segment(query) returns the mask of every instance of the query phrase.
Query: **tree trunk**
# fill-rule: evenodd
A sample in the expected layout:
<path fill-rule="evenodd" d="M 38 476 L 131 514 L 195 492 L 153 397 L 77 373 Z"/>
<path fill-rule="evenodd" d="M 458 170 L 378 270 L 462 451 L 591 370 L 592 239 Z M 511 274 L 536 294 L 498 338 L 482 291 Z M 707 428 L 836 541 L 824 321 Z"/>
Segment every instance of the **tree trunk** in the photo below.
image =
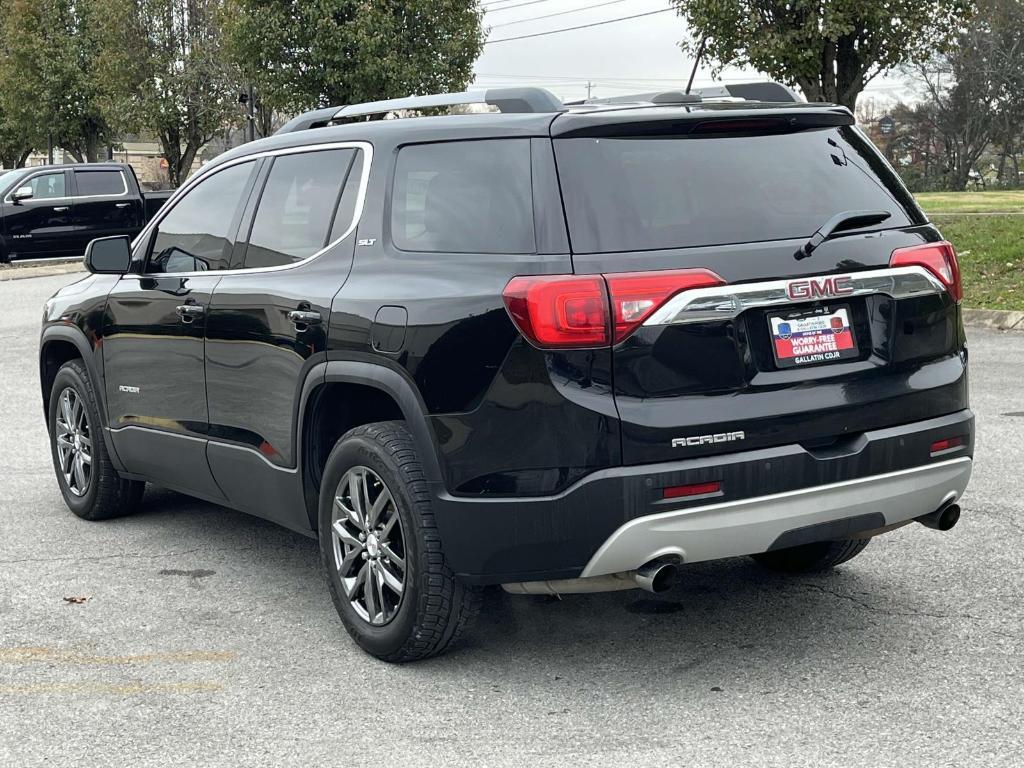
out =
<path fill-rule="evenodd" d="M 163 152 L 162 157 L 167 163 L 168 180 L 173 189 L 180 185 L 179 168 L 179 164 L 181 152 L 180 144 L 178 140 L 179 133 L 176 129 L 172 129 L 160 134 L 160 139 Z"/>
<path fill-rule="evenodd" d="M 99 150 L 100 140 L 97 132 L 91 130 L 86 132 L 85 141 L 85 154 L 86 162 L 91 163 L 98 162 L 99 156 Z"/>
<path fill-rule="evenodd" d="M 179 169 L 178 174 L 179 180 L 179 184 L 188 178 L 191 172 L 192 165 L 197 154 L 204 143 L 201 139 L 191 138 L 186 145 L 184 151 L 179 160 Z"/>

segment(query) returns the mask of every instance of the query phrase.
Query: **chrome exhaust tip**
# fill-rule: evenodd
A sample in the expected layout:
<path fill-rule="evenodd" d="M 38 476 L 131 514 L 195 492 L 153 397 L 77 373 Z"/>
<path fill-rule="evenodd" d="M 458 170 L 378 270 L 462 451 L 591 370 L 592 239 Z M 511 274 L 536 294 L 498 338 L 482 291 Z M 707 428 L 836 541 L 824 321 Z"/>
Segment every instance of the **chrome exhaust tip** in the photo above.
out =
<path fill-rule="evenodd" d="M 950 503 L 933 512 L 916 518 L 916 521 L 929 528 L 940 531 L 950 531 L 958 522 L 962 511 L 957 503 Z"/>
<path fill-rule="evenodd" d="M 675 562 L 666 560 L 654 560 L 640 567 L 636 572 L 635 579 L 637 586 L 652 593 L 660 593 L 671 589 L 675 584 L 678 574 L 678 567 Z"/>

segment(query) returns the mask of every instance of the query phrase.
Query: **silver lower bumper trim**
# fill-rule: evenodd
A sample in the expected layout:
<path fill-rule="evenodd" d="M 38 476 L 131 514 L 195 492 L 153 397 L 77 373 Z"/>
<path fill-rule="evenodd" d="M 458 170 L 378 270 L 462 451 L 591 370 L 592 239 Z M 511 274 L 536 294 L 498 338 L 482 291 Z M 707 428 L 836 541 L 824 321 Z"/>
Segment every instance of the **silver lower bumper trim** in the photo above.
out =
<path fill-rule="evenodd" d="M 910 469 L 784 493 L 669 511 L 635 519 L 618 528 L 596 552 L 580 575 L 588 577 L 634 570 L 657 557 L 679 557 L 684 562 L 696 562 L 767 551 L 780 535 L 795 529 L 869 513 L 882 513 L 888 525 L 905 522 L 933 511 L 944 503 L 959 499 L 966 487 L 972 471 L 972 458 L 962 457 Z"/>

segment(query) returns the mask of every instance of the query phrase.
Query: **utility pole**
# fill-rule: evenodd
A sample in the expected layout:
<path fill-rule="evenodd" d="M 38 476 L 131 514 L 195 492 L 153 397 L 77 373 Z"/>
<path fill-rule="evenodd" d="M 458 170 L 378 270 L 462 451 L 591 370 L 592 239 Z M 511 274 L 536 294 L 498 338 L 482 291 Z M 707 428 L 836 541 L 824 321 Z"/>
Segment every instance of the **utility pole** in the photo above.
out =
<path fill-rule="evenodd" d="M 250 142 L 255 140 L 255 129 L 254 106 L 254 94 L 253 87 L 250 83 L 248 87 L 248 139 Z"/>
<path fill-rule="evenodd" d="M 587 97 L 588 101 L 591 97 L 592 91 L 592 85 L 593 85 L 589 80 L 587 83 Z"/>

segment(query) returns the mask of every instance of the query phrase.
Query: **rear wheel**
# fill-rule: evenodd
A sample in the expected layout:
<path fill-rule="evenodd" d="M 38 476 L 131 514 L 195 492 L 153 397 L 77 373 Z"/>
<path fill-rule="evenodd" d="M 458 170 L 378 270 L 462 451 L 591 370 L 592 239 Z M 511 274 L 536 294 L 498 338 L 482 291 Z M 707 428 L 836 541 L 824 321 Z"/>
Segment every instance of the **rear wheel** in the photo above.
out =
<path fill-rule="evenodd" d="M 84 364 L 78 359 L 65 363 L 56 375 L 51 393 L 48 411 L 52 458 L 59 486 L 67 506 L 79 517 L 93 521 L 125 515 L 135 510 L 143 495 L 145 483 L 121 479 L 112 465 L 102 436 L 96 396 Z"/>
<path fill-rule="evenodd" d="M 870 542 L 870 538 L 818 542 L 756 554 L 752 556 L 755 561 L 766 568 L 781 572 L 796 574 L 822 572 L 844 563 L 861 553 Z"/>
<path fill-rule="evenodd" d="M 439 654 L 459 639 L 479 610 L 481 590 L 463 584 L 447 566 L 433 514 L 429 489 L 410 434 L 402 422 L 382 422 L 352 429 L 339 440 L 327 461 L 321 485 L 319 535 L 322 558 L 334 604 L 348 632 L 362 649 L 387 662 L 407 662 Z"/>

